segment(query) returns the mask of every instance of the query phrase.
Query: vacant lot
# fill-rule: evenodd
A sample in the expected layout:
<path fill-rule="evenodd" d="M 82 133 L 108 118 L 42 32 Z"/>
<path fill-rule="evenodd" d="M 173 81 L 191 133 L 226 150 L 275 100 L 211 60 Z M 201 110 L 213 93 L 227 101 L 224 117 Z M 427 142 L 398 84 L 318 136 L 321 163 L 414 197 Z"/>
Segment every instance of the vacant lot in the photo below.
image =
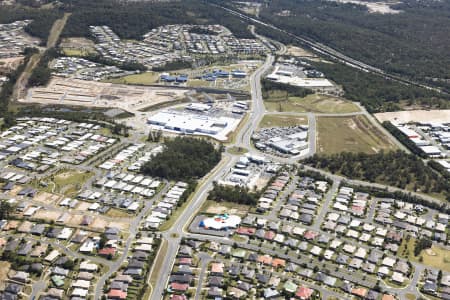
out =
<path fill-rule="evenodd" d="M 91 53 L 96 53 L 95 47 L 95 43 L 91 40 L 84 38 L 64 38 L 61 43 L 60 46 L 63 50 L 64 54 L 70 56 L 82 56 L 87 55 Z"/>
<path fill-rule="evenodd" d="M 359 112 L 360 110 L 358 106 L 352 102 L 341 98 L 334 97 L 323 95 L 313 94 L 303 98 L 297 97 L 287 97 L 280 92 L 271 92 L 270 99 L 265 101 L 266 110 L 280 112 L 304 112 L 327 113 L 346 113 Z"/>
<path fill-rule="evenodd" d="M 127 84 L 144 85 L 148 85 L 153 84 L 157 82 L 159 78 L 159 74 L 155 72 L 144 72 L 144 73 L 125 76 L 125 77 L 110 79 L 106 80 L 106 82 L 114 83 L 119 84 Z"/>
<path fill-rule="evenodd" d="M 408 241 L 404 239 L 397 253 L 398 256 L 406 258 L 410 261 L 419 262 L 427 266 L 437 268 L 446 272 L 450 272 L 450 251 L 443 248 L 434 245 L 431 249 L 423 250 L 418 256 L 414 256 L 414 246 L 417 240 L 411 237 Z"/>
<path fill-rule="evenodd" d="M 86 171 L 72 170 L 66 169 L 62 170 L 56 174 L 49 177 L 44 181 L 48 183 L 48 186 L 42 190 L 54 193 L 62 193 L 68 196 L 72 196 L 78 192 L 82 187 L 85 182 L 95 174 Z"/>
<path fill-rule="evenodd" d="M 7 275 L 10 269 L 11 264 L 9 262 L 5 261 L 0 261 L 0 281 L 2 282 L 6 280 L 7 279 Z"/>
<path fill-rule="evenodd" d="M 235 203 L 227 202 L 221 202 L 219 203 L 215 201 L 211 200 L 207 200 L 203 205 L 201 209 L 200 210 L 201 213 L 212 214 L 232 214 L 241 216 L 245 216 L 248 212 L 250 208 L 248 205 L 240 205 Z"/>
<path fill-rule="evenodd" d="M 259 126 L 260 128 L 275 127 L 286 127 L 300 125 L 307 125 L 308 121 L 307 117 L 302 117 L 289 115 L 273 114 L 269 114 L 264 116 Z"/>
<path fill-rule="evenodd" d="M 371 154 L 379 152 L 381 150 L 389 151 L 395 149 L 395 145 L 381 132 L 374 126 L 369 121 L 365 116 L 360 115 L 352 117 L 321 117 L 317 118 L 317 132 L 318 152 L 328 154 L 337 153 L 345 151 L 350 152 L 362 152 Z"/>
<path fill-rule="evenodd" d="M 402 111 L 392 112 L 378 113 L 374 115 L 380 122 L 387 121 L 393 121 L 401 123 L 416 122 L 441 122 L 445 123 L 450 121 L 450 110 L 413 110 L 409 111 Z"/>

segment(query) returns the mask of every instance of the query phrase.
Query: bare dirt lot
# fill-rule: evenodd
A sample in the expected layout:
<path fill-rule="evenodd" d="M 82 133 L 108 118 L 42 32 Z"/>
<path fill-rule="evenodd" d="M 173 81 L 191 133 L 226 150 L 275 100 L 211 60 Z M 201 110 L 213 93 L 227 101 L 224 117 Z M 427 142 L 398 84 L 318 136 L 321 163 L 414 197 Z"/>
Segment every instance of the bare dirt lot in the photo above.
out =
<path fill-rule="evenodd" d="M 34 216 L 34 218 L 47 220 L 50 221 L 56 221 L 58 218 L 62 213 L 57 211 L 42 210 L 41 208 Z"/>
<path fill-rule="evenodd" d="M 66 38 L 61 41 L 60 47 L 63 48 L 64 52 L 68 55 L 76 55 L 78 54 L 83 55 L 81 54 L 95 53 L 95 44 L 93 41 L 86 38 Z"/>
<path fill-rule="evenodd" d="M 10 269 L 11 265 L 9 262 L 4 261 L 0 261 L 0 287 L 2 287 L 3 288 L 5 280 L 7 279 L 7 275 Z"/>
<path fill-rule="evenodd" d="M 23 60 L 25 58 L 22 56 L 18 56 L 20 57 L 15 57 L 0 59 L 0 74 L 4 73 L 5 74 L 6 74 L 16 69 Z"/>
<path fill-rule="evenodd" d="M 397 14 L 403 12 L 390 7 L 400 3 L 402 2 L 398 1 L 393 1 L 393 0 L 374 2 L 370 2 L 354 0 L 328 0 L 340 3 L 349 3 L 362 5 L 366 6 L 368 10 L 370 13 L 391 14 Z"/>
<path fill-rule="evenodd" d="M 440 122 L 445 123 L 450 122 L 450 110 L 413 110 L 409 111 L 400 111 L 394 112 L 378 113 L 374 115 L 380 122 L 389 121 L 394 121 L 399 123 L 418 122 Z"/>
<path fill-rule="evenodd" d="M 60 196 L 58 195 L 53 194 L 45 192 L 44 192 L 37 194 L 37 196 L 33 199 L 36 201 L 43 203 L 49 204 L 53 204 L 57 202 L 60 198 Z"/>
<path fill-rule="evenodd" d="M 295 46 L 291 46 L 291 45 L 287 47 L 287 54 L 290 55 L 298 57 L 302 57 L 317 58 L 317 56 L 313 53 L 302 48 Z"/>
<path fill-rule="evenodd" d="M 47 87 L 41 87 L 30 89 L 27 96 L 18 101 L 28 103 L 57 104 L 106 108 L 120 108 L 130 112 L 136 112 L 149 106 L 176 100 L 184 97 L 188 89 L 182 89 L 167 87 L 163 87 L 133 86 L 98 82 L 91 82 L 80 80 L 55 77 L 51 81 Z"/>
<path fill-rule="evenodd" d="M 219 203 L 215 201 L 211 200 L 207 200 L 203 206 L 202 211 L 208 214 L 225 214 L 223 213 L 239 215 L 240 216 L 244 216 L 249 210 L 249 206 L 245 205 L 241 205 L 229 202 L 223 202 Z"/>

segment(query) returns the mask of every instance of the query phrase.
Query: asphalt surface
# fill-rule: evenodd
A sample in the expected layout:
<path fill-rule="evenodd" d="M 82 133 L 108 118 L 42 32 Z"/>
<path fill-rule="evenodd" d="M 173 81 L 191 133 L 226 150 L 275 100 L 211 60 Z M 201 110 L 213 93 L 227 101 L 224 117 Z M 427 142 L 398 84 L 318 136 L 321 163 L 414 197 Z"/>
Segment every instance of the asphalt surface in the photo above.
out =
<path fill-rule="evenodd" d="M 153 200 L 146 201 L 144 208 L 141 211 L 136 218 L 134 218 L 130 225 L 129 231 L 129 235 L 126 241 L 123 249 L 122 254 L 118 259 L 109 263 L 108 267 L 108 271 L 103 274 L 99 279 L 95 287 L 95 294 L 94 299 L 100 299 L 103 293 L 103 289 L 106 281 L 110 276 L 120 268 L 123 263 L 127 258 L 130 248 L 139 230 L 139 226 L 142 221 L 148 214 L 152 208 L 153 201 L 159 201 L 162 197 L 162 195 L 166 193 L 168 189 L 168 184 L 158 194 Z"/>
<path fill-rule="evenodd" d="M 182 213 L 175 222 L 171 229 L 163 233 L 163 237 L 168 241 L 168 247 L 165 258 L 166 262 L 159 271 L 159 279 L 153 288 L 153 292 L 150 299 L 154 300 L 161 299 L 179 247 L 180 237 L 185 235 L 185 229 L 191 221 L 207 197 L 208 193 L 213 188 L 213 182 L 221 178 L 237 161 L 238 157 L 225 153 L 222 161 L 213 170 L 200 184 L 190 204 Z M 250 77 L 252 108 L 250 115 L 246 122 L 239 132 L 237 133 L 234 146 L 248 148 L 250 148 L 251 142 L 251 136 L 258 125 L 265 112 L 261 91 L 261 77 L 272 66 L 274 59 L 273 55 L 268 55 L 266 60 L 263 65 L 254 72 Z"/>

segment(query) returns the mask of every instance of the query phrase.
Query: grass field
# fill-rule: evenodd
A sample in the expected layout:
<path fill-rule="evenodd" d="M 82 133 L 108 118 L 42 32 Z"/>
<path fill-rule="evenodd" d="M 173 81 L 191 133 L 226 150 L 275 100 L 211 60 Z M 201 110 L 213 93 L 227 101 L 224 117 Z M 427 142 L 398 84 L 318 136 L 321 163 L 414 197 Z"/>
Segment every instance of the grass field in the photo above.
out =
<path fill-rule="evenodd" d="M 440 247 L 436 246 L 432 246 L 431 250 L 423 250 L 418 256 L 414 256 L 414 246 L 417 240 L 411 237 L 408 242 L 405 238 L 402 242 L 397 253 L 398 256 L 406 258 L 410 261 L 419 262 L 427 266 L 434 267 L 442 270 L 450 273 L 450 251 Z"/>
<path fill-rule="evenodd" d="M 371 154 L 379 152 L 381 150 L 389 151 L 390 150 L 395 150 L 396 146 L 389 139 L 364 116 L 358 115 L 359 116 L 347 117 L 321 117 L 317 118 L 317 129 L 318 153 L 331 154 L 345 151 L 350 152 L 362 152 Z"/>
<path fill-rule="evenodd" d="M 275 127 L 286 127 L 300 125 L 307 125 L 308 121 L 307 117 L 293 116 L 289 115 L 271 114 L 267 114 L 266 116 L 265 114 L 259 125 L 260 128 Z"/>
<path fill-rule="evenodd" d="M 61 51 L 63 51 L 64 55 L 69 56 L 79 56 L 81 57 L 86 55 L 90 53 L 88 51 L 84 51 L 81 49 L 65 48 Z"/>
<path fill-rule="evenodd" d="M 407 300 L 415 300 L 416 298 L 417 297 L 413 294 L 409 293 L 408 292 L 405 296 Z"/>
<path fill-rule="evenodd" d="M 270 97 L 265 102 L 266 109 L 269 111 L 278 112 L 304 112 L 327 113 L 346 113 L 359 112 L 360 110 L 356 104 L 350 101 L 340 98 L 324 95 L 312 94 L 303 98 L 297 97 L 286 97 L 286 94 L 279 91 L 269 92 Z"/>
<path fill-rule="evenodd" d="M 241 147 L 232 147 L 227 149 L 227 152 L 234 155 L 242 155 L 248 152 L 248 149 Z"/>
<path fill-rule="evenodd" d="M 148 85 L 153 84 L 157 82 L 159 78 L 159 74 L 155 72 L 146 72 L 138 74 L 130 75 L 118 78 L 110 79 L 106 80 L 106 82 L 109 82 L 119 84 L 129 84 L 144 85 Z"/>
<path fill-rule="evenodd" d="M 60 171 L 56 174 L 51 176 L 44 180 L 48 183 L 48 186 L 42 190 L 49 192 L 62 193 L 68 196 L 71 196 L 79 191 L 85 182 L 94 175 L 92 172 L 65 169 Z"/>
<path fill-rule="evenodd" d="M 160 248 L 158 252 L 158 256 L 155 259 L 153 269 L 151 274 L 150 275 L 150 280 L 149 280 L 152 287 L 155 286 L 160 275 L 160 271 L 163 264 L 166 263 L 165 256 L 166 253 L 168 248 L 168 243 L 167 241 L 163 239 L 161 243 Z M 149 299 L 145 297 L 144 297 L 144 299 Z"/>
<path fill-rule="evenodd" d="M 246 205 L 240 205 L 235 203 L 229 202 L 219 202 L 211 200 L 206 200 L 200 209 L 200 213 L 211 214 L 224 214 L 222 213 L 234 214 L 242 216 L 245 216 L 248 212 L 250 210 L 250 206 Z"/>

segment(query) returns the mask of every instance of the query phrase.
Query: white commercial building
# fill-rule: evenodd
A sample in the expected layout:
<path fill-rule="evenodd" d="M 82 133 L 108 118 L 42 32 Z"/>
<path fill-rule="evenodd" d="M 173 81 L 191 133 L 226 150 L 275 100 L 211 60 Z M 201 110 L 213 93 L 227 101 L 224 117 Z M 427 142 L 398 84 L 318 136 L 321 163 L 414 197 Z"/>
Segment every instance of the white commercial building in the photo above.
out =
<path fill-rule="evenodd" d="M 162 111 L 148 118 L 148 122 L 153 129 L 159 129 L 172 132 L 186 134 L 208 135 L 220 140 L 226 140 L 228 134 L 236 128 L 241 119 L 237 119 L 228 117 L 214 117 L 194 114 L 190 114 L 185 112 L 169 111 Z"/>

